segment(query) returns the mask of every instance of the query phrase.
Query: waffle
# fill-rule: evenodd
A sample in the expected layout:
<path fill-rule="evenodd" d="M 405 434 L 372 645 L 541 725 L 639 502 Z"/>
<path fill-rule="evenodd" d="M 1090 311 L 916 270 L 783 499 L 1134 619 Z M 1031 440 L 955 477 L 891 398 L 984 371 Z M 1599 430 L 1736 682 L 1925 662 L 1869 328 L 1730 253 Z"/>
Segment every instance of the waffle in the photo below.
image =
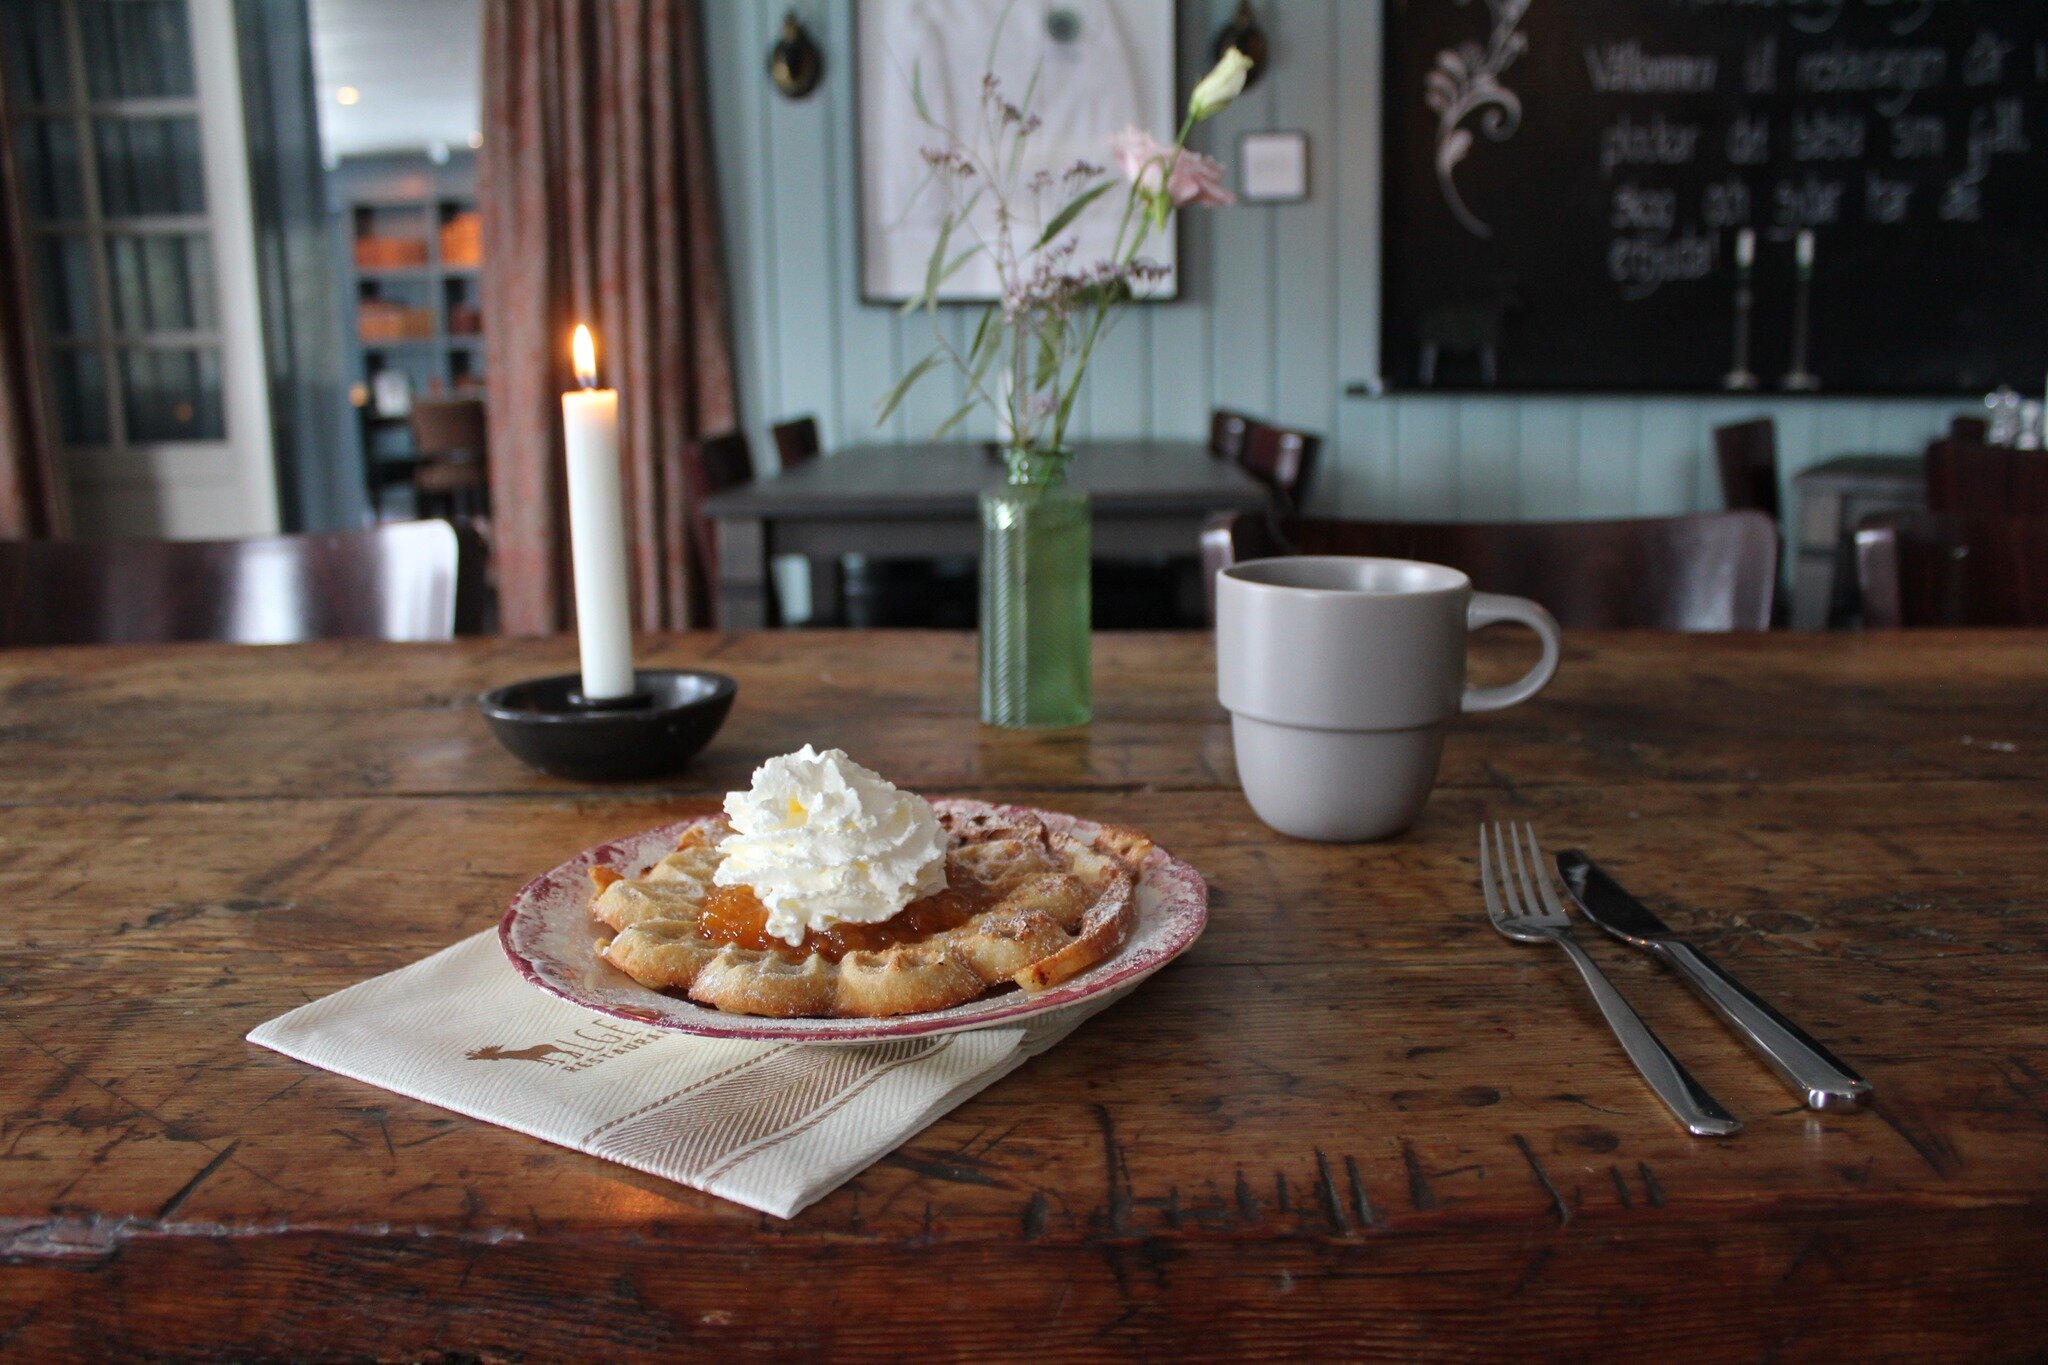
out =
<path fill-rule="evenodd" d="M 1136 918 L 1136 884 L 1151 841 L 1134 831 L 1105 826 L 1088 842 L 1050 830 L 1028 813 L 947 813 L 939 817 L 948 837 L 946 891 L 913 903 L 891 921 L 812 932 L 796 947 L 764 934 L 765 912 L 748 889 L 716 886 L 720 842 L 732 832 L 721 818 L 691 826 L 672 851 L 637 879 L 594 866 L 592 916 L 612 932 L 600 956 L 639 983 L 733 1013 L 787 1017 L 882 1017 L 946 1009 L 1012 984 L 1028 991 L 1044 990 L 1115 954 L 1126 943 Z"/>

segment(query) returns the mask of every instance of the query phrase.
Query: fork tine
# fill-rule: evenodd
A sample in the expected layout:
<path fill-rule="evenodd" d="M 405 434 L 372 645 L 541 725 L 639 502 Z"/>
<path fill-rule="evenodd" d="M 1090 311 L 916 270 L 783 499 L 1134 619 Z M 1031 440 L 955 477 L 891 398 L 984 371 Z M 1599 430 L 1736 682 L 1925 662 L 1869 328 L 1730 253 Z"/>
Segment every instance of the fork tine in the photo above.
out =
<path fill-rule="evenodd" d="M 1489 916 L 1498 930 L 1505 928 L 1505 916 L 1495 885 L 1489 854 L 1485 824 L 1482 820 L 1479 830 L 1480 875 L 1483 895 Z"/>
<path fill-rule="evenodd" d="M 1508 917 L 1512 919 L 1526 918 L 1529 907 L 1515 885 L 1508 845 L 1501 824 L 1495 821 L 1492 827 L 1494 860 L 1501 898 L 1505 904 Z"/>
<path fill-rule="evenodd" d="M 1541 852 L 1532 824 L 1525 823 L 1524 830 L 1528 843 L 1531 859 L 1534 865 L 1537 883 L 1544 906 L 1551 915 L 1561 918 L 1569 918 L 1556 895 Z"/>
<path fill-rule="evenodd" d="M 1533 918 L 1541 913 L 1541 907 L 1523 860 L 1523 854 L 1519 836 L 1514 825 L 1510 822 L 1505 836 L 1508 844 L 1512 849 L 1513 863 L 1521 885 L 1520 905 L 1522 915 Z M 1507 862 L 1507 854 L 1503 852 L 1503 862 Z"/>

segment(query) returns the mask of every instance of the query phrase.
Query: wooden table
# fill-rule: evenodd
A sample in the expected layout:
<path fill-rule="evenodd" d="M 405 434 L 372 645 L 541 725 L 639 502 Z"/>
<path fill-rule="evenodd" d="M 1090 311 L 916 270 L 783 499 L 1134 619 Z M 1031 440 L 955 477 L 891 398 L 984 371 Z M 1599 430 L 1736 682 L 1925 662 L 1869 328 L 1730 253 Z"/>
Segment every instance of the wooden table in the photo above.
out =
<path fill-rule="evenodd" d="M 401 1359 L 976 1355 L 1585 1356 L 1854 1359 L 2024 1357 L 2048 1339 L 2048 634 L 1764 636 L 1572 635 L 1557 683 L 1537 702 L 1458 726 L 1433 803 L 1410 834 L 1373 847 L 1297 844 L 1265 831 L 1239 797 L 1202 637 L 1103 637 L 1092 729 L 1034 736 L 977 727 L 969 636 L 772 632 L 645 641 L 646 663 L 718 667 L 740 679 L 739 704 L 699 766 L 671 781 L 604 790 L 532 775 L 495 748 L 469 702 L 483 686 L 574 665 L 568 641 L 24 651 L 0 655 L 0 984 L 8 1060 L 0 1081 L 0 1344 L 23 1361 L 82 1355 Z M 598 840 L 699 810 L 764 757 L 811 740 L 835 744 L 922 791 L 1017 798 L 1143 826 L 1212 879 L 1214 919 L 1204 940 L 1140 991 L 789 1223 L 300 1065 L 241 1041 L 251 1025 L 488 926 L 523 878 Z M 1555 849 L 1579 844 L 1875 1082 L 1874 1112 L 1809 1114 L 1670 977 L 1616 942 L 1581 936 L 1645 1016 L 1748 1129 L 1725 1143 L 1685 1137 L 1634 1078 L 1561 954 L 1507 942 L 1486 925 L 1475 886 L 1476 823 L 1528 818 Z M 1516 640 L 1484 641 L 1478 671 L 1499 676 L 1525 660 Z"/>
<path fill-rule="evenodd" d="M 1832 457 L 1793 476 L 1796 510 L 1791 623 L 1796 630 L 1817 630 L 1849 624 L 1859 612 L 1853 537 L 1864 516 L 1926 507 L 1925 457 L 1888 454 L 1846 454 Z"/>
<path fill-rule="evenodd" d="M 979 492 L 1004 478 L 1004 467 L 981 442 L 854 446 L 707 499 L 706 512 L 718 522 L 720 623 L 733 629 L 768 625 L 770 563 L 779 555 L 805 555 L 812 563 L 813 611 L 838 619 L 839 557 L 853 553 L 891 558 L 977 557 L 980 549 Z M 1270 491 L 1234 462 L 1218 457 L 1199 441 L 1131 440 L 1082 443 L 1068 477 L 1093 499 L 1093 550 L 1099 558 L 1198 555 L 1202 523 L 1214 511 L 1255 511 L 1269 506 Z"/>

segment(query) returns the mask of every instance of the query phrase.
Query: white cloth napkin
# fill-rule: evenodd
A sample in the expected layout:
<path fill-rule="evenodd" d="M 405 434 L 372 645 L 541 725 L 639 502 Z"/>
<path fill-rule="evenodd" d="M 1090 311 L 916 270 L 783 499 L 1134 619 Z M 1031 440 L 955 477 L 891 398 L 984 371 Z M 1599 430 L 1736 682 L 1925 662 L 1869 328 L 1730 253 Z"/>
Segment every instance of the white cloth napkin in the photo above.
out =
<path fill-rule="evenodd" d="M 966 1033 L 857 1046 L 815 1046 L 694 1038 L 597 1015 L 523 981 L 507 960 L 492 929 L 417 962 L 301 1007 L 251 1030 L 249 1041 L 359 1081 L 679 1182 L 778 1217 L 792 1217 L 959 1104 L 1060 1040 L 1121 991 L 1019 1024 Z"/>

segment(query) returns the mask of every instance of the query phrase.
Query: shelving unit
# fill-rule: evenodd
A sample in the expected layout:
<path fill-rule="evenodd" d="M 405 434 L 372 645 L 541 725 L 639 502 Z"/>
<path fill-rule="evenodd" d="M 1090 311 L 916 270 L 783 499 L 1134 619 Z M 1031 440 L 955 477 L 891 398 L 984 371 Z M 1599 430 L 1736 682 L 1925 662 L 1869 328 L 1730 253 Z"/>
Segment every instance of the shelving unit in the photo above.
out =
<path fill-rule="evenodd" d="M 338 253 L 337 278 L 342 281 L 345 362 L 348 384 L 342 419 L 362 467 L 371 502 L 381 519 L 412 514 L 411 473 L 418 460 L 408 425 L 410 399 L 481 392 L 485 379 L 475 158 L 463 153 L 437 165 L 424 155 L 347 158 L 328 175 Z M 399 380 L 379 376 L 402 376 L 404 402 L 396 402 Z"/>

